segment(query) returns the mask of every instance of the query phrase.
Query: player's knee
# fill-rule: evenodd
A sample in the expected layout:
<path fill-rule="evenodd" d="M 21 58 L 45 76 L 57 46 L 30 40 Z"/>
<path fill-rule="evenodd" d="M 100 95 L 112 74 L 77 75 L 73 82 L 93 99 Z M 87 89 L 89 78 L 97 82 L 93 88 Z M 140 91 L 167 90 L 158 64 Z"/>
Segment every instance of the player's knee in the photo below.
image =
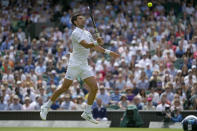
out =
<path fill-rule="evenodd" d="M 68 84 L 64 82 L 61 87 L 63 89 L 61 90 L 68 91 L 66 90 L 70 87 L 69 86 Z"/>
<path fill-rule="evenodd" d="M 67 87 L 63 85 L 62 84 L 59 88 L 59 89 L 61 92 L 65 92 L 67 89 Z"/>
<path fill-rule="evenodd" d="M 64 92 L 67 91 L 68 88 L 65 86 L 63 86 L 61 87 Z"/>

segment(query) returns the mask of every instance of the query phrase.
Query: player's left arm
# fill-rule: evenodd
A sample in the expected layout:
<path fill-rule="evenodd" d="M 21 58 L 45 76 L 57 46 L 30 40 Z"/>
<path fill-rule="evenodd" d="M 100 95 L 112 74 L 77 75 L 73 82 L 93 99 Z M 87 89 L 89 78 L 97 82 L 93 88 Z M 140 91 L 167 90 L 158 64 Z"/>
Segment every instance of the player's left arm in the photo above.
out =
<path fill-rule="evenodd" d="M 105 53 L 115 58 L 121 57 L 120 56 L 118 53 L 105 49 L 102 47 L 98 45 L 96 46 L 94 46 L 93 49 L 98 52 L 103 53 Z"/>
<path fill-rule="evenodd" d="M 103 45 L 104 43 L 102 38 L 101 37 L 97 37 L 96 40 L 97 41 L 93 43 L 97 43 L 93 48 L 94 50 L 101 53 L 105 53 L 115 58 L 121 57 L 120 56 L 118 53 L 105 49 L 99 45 Z M 91 35 L 92 39 L 93 41 L 93 38 Z"/>

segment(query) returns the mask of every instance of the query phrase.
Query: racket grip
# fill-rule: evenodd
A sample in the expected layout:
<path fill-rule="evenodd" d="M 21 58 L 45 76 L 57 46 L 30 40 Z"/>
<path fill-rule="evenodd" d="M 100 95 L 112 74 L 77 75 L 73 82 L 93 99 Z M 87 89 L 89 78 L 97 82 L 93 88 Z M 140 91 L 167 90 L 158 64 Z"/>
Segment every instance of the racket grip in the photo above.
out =
<path fill-rule="evenodd" d="M 98 31 L 96 34 L 97 39 L 98 38 L 100 37 L 100 33 Z"/>
<path fill-rule="evenodd" d="M 97 28 L 95 28 L 96 36 L 97 38 L 100 37 L 100 33 L 99 33 Z"/>

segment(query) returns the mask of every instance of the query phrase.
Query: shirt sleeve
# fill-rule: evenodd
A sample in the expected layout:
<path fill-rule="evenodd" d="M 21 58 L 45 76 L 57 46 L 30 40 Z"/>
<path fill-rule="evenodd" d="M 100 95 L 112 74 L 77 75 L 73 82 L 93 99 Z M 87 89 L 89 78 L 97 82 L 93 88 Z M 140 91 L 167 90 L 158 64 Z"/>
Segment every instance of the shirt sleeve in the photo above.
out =
<path fill-rule="evenodd" d="M 72 39 L 76 41 L 78 43 L 79 43 L 83 40 L 85 40 L 84 34 L 80 32 L 75 31 L 74 33 L 73 31 L 72 38 Z"/>

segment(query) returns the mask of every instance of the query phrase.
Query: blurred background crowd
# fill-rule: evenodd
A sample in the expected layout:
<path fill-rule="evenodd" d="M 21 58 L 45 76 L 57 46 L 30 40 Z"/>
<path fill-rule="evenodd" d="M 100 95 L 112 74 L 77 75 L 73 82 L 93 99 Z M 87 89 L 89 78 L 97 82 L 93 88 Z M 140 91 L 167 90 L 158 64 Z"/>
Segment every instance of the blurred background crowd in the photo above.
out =
<path fill-rule="evenodd" d="M 121 54 L 121 58 L 114 59 L 104 54 L 99 54 L 92 50 L 88 61 L 94 72 L 99 86 L 98 93 L 93 107 L 94 117 L 105 115 L 107 109 L 126 109 L 128 105 L 132 104 L 136 105 L 139 110 L 156 110 L 165 111 L 167 106 L 171 110 L 197 110 L 197 104 L 197 21 L 197 1 L 193 0 L 161 0 L 153 1 L 153 8 L 147 8 L 147 0 L 99 0 L 94 9 L 94 13 L 96 24 L 105 43 L 104 47 Z M 56 0 L 1 0 L 0 5 L 1 8 L 0 13 L 0 110 L 39 110 L 41 105 L 48 100 L 56 88 L 60 86 L 66 72 L 69 56 L 72 51 L 72 46 L 70 36 L 74 27 L 70 20 L 72 13 L 79 11 L 87 15 L 87 24 L 86 29 L 90 31 L 94 37 L 94 30 L 91 20 L 88 15 L 87 3 L 81 0 L 70 1 Z M 60 96 L 56 102 L 50 107 L 54 110 L 82 110 L 84 108 L 88 93 L 88 88 L 79 77 L 66 93 Z M 37 37 L 33 38 L 25 31 L 26 27 L 31 24 L 47 23 L 48 22 L 55 23 L 56 26 L 44 28 Z"/>

